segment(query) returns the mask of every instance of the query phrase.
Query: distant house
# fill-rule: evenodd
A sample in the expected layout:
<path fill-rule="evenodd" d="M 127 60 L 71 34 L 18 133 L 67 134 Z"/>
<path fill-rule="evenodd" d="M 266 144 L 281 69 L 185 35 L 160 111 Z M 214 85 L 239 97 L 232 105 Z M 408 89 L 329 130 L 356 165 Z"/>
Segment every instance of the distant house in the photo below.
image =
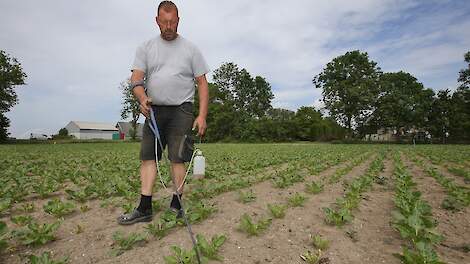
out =
<path fill-rule="evenodd" d="M 130 132 L 132 128 L 131 122 L 123 122 L 121 121 L 117 123 L 115 127 L 119 130 L 120 138 L 121 139 L 129 139 L 131 138 L 131 134 Z M 141 123 L 137 123 L 137 131 L 136 138 L 138 139 L 142 139 L 143 124 Z"/>
<path fill-rule="evenodd" d="M 65 128 L 67 129 L 69 135 L 73 135 L 76 139 L 113 139 L 113 133 L 114 137 L 118 136 L 119 131 L 116 127 L 111 124 L 107 123 L 90 122 L 78 121 L 70 121 Z"/>
<path fill-rule="evenodd" d="M 377 133 L 373 134 L 369 134 L 365 135 L 364 140 L 369 141 L 396 141 L 396 137 L 397 131 L 387 128 L 381 128 L 377 130 Z"/>

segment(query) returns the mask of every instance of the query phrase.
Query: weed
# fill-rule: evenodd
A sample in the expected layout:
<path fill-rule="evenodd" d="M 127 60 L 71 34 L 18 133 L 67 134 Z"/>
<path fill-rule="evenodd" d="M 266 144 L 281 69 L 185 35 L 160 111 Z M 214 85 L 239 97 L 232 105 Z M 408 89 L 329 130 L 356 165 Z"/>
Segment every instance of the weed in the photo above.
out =
<path fill-rule="evenodd" d="M 78 223 L 75 227 L 74 234 L 78 234 L 83 233 L 83 226 L 82 226 L 79 224 Z"/>
<path fill-rule="evenodd" d="M 84 213 L 85 212 L 89 211 L 90 209 L 91 208 L 87 205 L 81 205 L 80 207 L 80 211 Z"/>
<path fill-rule="evenodd" d="M 347 230 L 345 233 L 353 242 L 357 242 L 359 241 L 358 236 L 358 234 L 356 230 L 350 229 L 351 230 Z"/>

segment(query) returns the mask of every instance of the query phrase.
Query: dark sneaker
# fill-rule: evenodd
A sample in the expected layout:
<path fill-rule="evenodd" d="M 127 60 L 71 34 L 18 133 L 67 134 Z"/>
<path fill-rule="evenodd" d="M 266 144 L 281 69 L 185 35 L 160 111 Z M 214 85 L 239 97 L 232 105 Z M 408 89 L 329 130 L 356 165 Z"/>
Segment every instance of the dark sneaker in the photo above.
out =
<path fill-rule="evenodd" d="M 173 194 L 172 199 L 170 205 L 170 209 L 174 211 L 175 212 L 179 211 L 181 208 L 181 206 L 177 196 L 175 195 L 177 194 Z M 180 193 L 180 200 L 182 195 Z"/>
<path fill-rule="evenodd" d="M 148 222 L 152 221 L 152 211 L 150 210 L 144 213 L 141 212 L 136 209 L 134 209 L 131 213 L 125 214 L 122 215 L 117 218 L 117 222 L 122 225 L 128 225 L 133 224 L 139 222 Z"/>
<path fill-rule="evenodd" d="M 176 219 L 179 219 L 183 217 L 183 210 L 181 209 L 179 210 L 178 211 L 176 217 Z"/>

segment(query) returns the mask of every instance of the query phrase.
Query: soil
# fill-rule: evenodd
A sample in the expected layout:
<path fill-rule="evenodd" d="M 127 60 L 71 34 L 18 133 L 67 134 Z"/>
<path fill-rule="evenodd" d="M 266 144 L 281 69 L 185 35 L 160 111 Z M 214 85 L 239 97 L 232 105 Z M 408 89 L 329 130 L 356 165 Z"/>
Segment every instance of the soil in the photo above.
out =
<path fill-rule="evenodd" d="M 258 183 L 241 191 L 247 191 L 251 189 L 256 196 L 255 201 L 244 204 L 238 201 L 238 190 L 219 194 L 208 202 L 216 204 L 218 211 L 200 223 L 192 225 L 193 232 L 209 238 L 216 234 L 223 234 L 228 238 L 218 254 L 224 257 L 223 263 L 245 264 L 262 263 L 306 263 L 299 256 L 308 251 L 315 251 L 310 236 L 317 234 L 330 241 L 330 247 L 322 252 L 324 263 L 400 263 L 392 254 L 401 252 L 401 245 L 406 243 L 390 225 L 394 194 L 393 169 L 393 162 L 390 155 L 384 161 L 384 171 L 380 174 L 386 179 L 384 185 L 374 183 L 372 189 L 365 193 L 358 209 L 354 211 L 355 219 L 341 228 L 324 223 L 325 215 L 322 208 L 330 206 L 344 194 L 343 181 L 349 181 L 361 176 L 367 169 L 375 156 L 370 156 L 362 163 L 355 167 L 338 182 L 333 184 L 326 184 L 322 192 L 314 195 L 305 193 L 305 182 L 322 181 L 332 175 L 337 169 L 347 166 L 349 161 L 327 169 L 316 175 L 308 175 L 306 168 L 300 172 L 306 174 L 305 181 L 283 189 L 275 188 L 270 180 Z M 96 200 L 85 203 L 91 210 L 84 212 L 78 211 L 66 217 L 56 234 L 57 240 L 40 247 L 27 247 L 21 246 L 0 256 L 0 263 L 25 263 L 24 256 L 30 254 L 38 255 L 45 251 L 51 251 L 54 257 L 69 256 L 69 263 L 164 263 L 163 256 L 172 255 L 170 247 L 176 245 L 189 249 L 192 245 L 186 227 L 176 228 L 160 240 L 153 238 L 118 256 L 111 256 L 110 252 L 113 244 L 112 235 L 115 231 L 121 231 L 126 234 L 133 232 L 144 232 L 144 227 L 149 223 L 139 223 L 129 226 L 121 226 L 116 223 L 116 218 L 123 210 L 112 207 L 104 208 L 100 206 L 103 201 Z M 438 231 L 447 239 L 436 248 L 439 254 L 446 263 L 470 263 L 469 253 L 462 252 L 461 247 L 470 240 L 470 217 L 468 209 L 455 213 L 440 208 L 440 204 L 445 195 L 445 191 L 433 178 L 425 176 L 421 169 L 405 159 L 423 196 L 433 207 L 433 214 L 439 221 Z M 282 219 L 273 219 L 272 224 L 266 231 L 258 236 L 249 237 L 238 229 L 241 214 L 248 213 L 255 221 L 269 216 L 266 204 L 275 204 L 286 203 L 288 197 L 298 192 L 308 197 L 303 207 L 291 207 L 286 210 L 286 216 Z M 36 209 L 31 215 L 41 222 L 54 222 L 57 218 L 45 214 L 41 208 L 47 199 L 32 199 Z M 1 218 L 10 227 L 15 227 L 7 216 Z M 83 231 L 75 233 L 79 225 Z M 270 173 L 272 167 L 264 173 Z"/>

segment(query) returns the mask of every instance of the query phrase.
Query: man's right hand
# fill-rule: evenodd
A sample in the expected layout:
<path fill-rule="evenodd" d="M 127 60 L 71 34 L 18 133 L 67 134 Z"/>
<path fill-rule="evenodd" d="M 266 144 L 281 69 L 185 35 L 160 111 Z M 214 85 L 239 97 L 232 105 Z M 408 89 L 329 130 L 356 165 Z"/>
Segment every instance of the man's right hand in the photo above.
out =
<path fill-rule="evenodd" d="M 152 102 L 150 98 L 146 97 L 144 99 L 140 101 L 140 110 L 143 115 L 148 118 L 149 117 L 150 109 Z"/>

